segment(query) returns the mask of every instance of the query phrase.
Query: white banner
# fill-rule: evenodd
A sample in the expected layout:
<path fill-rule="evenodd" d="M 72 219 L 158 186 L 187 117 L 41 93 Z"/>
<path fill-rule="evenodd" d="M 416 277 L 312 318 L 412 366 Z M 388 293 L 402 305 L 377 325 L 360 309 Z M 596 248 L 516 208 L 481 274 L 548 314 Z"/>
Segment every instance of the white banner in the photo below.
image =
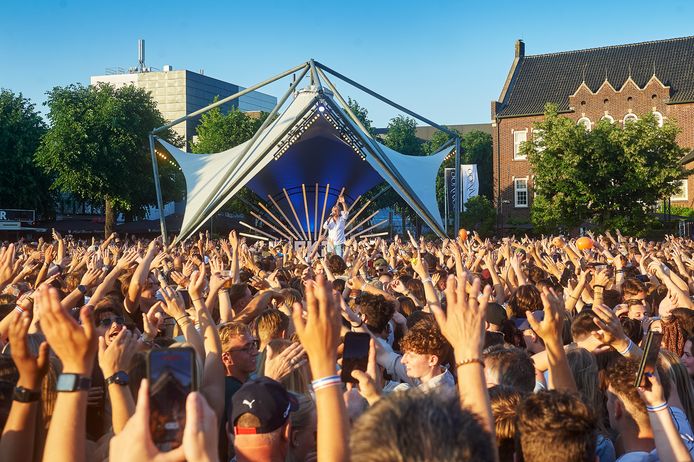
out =
<path fill-rule="evenodd" d="M 468 165 L 461 165 L 462 188 L 462 196 L 463 204 L 466 204 L 469 199 L 478 195 L 479 193 L 479 178 L 476 164 L 470 164 Z M 465 209 L 463 205 L 463 211 Z"/>

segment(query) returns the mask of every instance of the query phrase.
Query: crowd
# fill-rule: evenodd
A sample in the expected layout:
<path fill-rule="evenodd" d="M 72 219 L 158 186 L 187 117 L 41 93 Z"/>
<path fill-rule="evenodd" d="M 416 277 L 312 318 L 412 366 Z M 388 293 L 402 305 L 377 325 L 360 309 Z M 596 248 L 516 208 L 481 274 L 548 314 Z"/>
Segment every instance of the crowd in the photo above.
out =
<path fill-rule="evenodd" d="M 420 237 L 348 240 L 333 254 L 318 245 L 302 247 L 285 242 L 247 242 L 232 231 L 226 240 L 203 234 L 174 245 L 129 236 L 87 241 L 54 233 L 48 240 L 4 242 L 0 250 L 0 426 L 0 461 L 357 461 L 686 461 L 694 455 L 694 386 L 694 302 L 694 241 L 673 236 L 657 242 L 608 233 L 578 241 L 562 237 L 485 239 L 462 232 L 456 239 L 431 241 Z M 161 349 L 189 348 L 194 355 L 193 390 L 168 408 L 151 406 L 154 384 L 148 381 L 148 356 Z M 366 368 L 351 372 L 354 383 L 340 380 L 345 333 L 353 331 L 371 336 Z M 663 332 L 656 372 L 647 374 L 645 386 L 633 386 L 648 331 Z M 156 443 L 154 411 L 186 414 L 183 429 L 172 428 L 179 441 L 166 447 Z"/>

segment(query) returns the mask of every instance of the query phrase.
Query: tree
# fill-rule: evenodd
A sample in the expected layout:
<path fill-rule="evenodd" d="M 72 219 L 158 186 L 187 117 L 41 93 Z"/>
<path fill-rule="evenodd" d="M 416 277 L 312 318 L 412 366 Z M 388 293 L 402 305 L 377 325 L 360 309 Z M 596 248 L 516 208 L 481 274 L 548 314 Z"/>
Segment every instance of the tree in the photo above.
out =
<path fill-rule="evenodd" d="M 482 237 L 488 237 L 493 234 L 496 222 L 496 212 L 490 200 L 485 196 L 479 195 L 469 199 L 466 204 L 466 210 L 461 213 L 461 227 L 472 230 L 476 230 Z"/>
<path fill-rule="evenodd" d="M 49 109 L 50 128 L 43 137 L 36 155 L 36 162 L 46 173 L 54 178 L 53 189 L 69 193 L 94 205 L 103 204 L 106 216 L 105 231 L 107 235 L 113 231 L 117 213 L 122 212 L 129 217 L 143 217 L 147 207 L 156 203 L 148 136 L 151 130 L 166 123 L 149 93 L 132 85 L 119 88 L 103 84 L 86 87 L 80 84 L 63 87 L 56 87 L 48 92 L 47 105 Z M 168 162 L 158 162 L 163 195 L 167 200 L 178 200 L 183 194 L 183 177 L 177 169 Z M 181 141 L 171 131 L 159 135 L 180 146 Z"/>
<path fill-rule="evenodd" d="M 588 223 L 599 229 L 605 229 L 618 227 L 631 233 L 642 233 L 653 221 L 650 211 L 658 201 L 675 193 L 678 187 L 677 181 L 686 175 L 679 163 L 685 151 L 676 144 L 677 127 L 668 120 L 661 129 L 652 113 L 623 126 L 602 120 L 589 132 L 569 118 L 558 116 L 555 105 L 547 105 L 544 122 L 537 123 L 535 127 L 541 134 L 521 147 L 522 152 L 527 155 L 533 169 L 535 197 L 531 214 L 533 225 L 540 231 L 551 231 L 562 228 L 569 228 Z"/>
<path fill-rule="evenodd" d="M 476 164 L 478 169 L 479 187 L 479 194 L 493 201 L 492 177 L 493 173 L 492 156 L 492 138 L 490 134 L 477 130 L 473 130 L 461 136 L 461 164 Z M 455 168 L 455 156 L 449 156 L 442 164 L 436 179 L 437 201 L 443 211 L 445 196 L 444 177 L 444 168 Z M 436 131 L 430 140 L 423 145 L 424 152 L 431 154 L 435 153 L 451 139 L 451 135 L 442 131 Z"/>
<path fill-rule="evenodd" d="M 374 136 L 376 135 L 372 120 L 368 119 L 368 110 L 360 105 L 357 101 L 352 99 L 348 97 L 348 105 L 351 110 L 367 130 L 370 135 Z"/>
<path fill-rule="evenodd" d="M 33 209 L 37 211 L 40 216 L 47 217 L 53 214 L 54 208 L 54 198 L 50 192 L 50 179 L 34 163 L 34 155 L 46 130 L 45 124 L 32 103 L 21 95 L 2 89 L 0 93 L 0 171 L 2 175 L 0 182 L 0 207 Z"/>
<path fill-rule="evenodd" d="M 202 115 L 200 123 L 196 128 L 197 140 L 191 147 L 192 153 L 215 153 L 225 151 L 250 139 L 260 127 L 268 114 L 263 112 L 259 117 L 252 117 L 235 107 L 225 115 L 218 106 Z M 227 210 L 239 213 L 248 213 L 251 209 L 248 204 L 257 202 L 258 198 L 248 187 L 244 187 L 223 207 Z"/>

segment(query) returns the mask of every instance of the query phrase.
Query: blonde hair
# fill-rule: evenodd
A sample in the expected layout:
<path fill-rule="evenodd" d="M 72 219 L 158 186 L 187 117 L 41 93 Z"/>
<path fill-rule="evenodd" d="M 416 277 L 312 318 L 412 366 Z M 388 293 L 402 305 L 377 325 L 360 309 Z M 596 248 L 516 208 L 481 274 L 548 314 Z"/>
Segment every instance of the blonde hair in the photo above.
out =
<path fill-rule="evenodd" d="M 681 362 L 680 358 L 674 353 L 668 350 L 660 350 L 660 364 L 668 375 L 671 380 L 674 384 L 685 414 L 688 421 L 692 422 L 694 418 L 694 386 L 686 368 Z"/>

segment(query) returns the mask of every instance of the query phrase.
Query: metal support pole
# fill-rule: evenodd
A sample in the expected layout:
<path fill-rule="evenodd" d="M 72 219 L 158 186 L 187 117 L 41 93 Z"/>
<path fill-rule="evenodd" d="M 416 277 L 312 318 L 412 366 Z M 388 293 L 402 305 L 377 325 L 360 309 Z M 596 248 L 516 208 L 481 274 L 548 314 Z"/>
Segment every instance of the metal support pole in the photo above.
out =
<path fill-rule="evenodd" d="M 164 244 L 167 245 L 167 233 L 164 212 L 163 200 L 162 195 L 157 161 L 156 159 L 154 134 L 150 132 L 149 141 L 152 165 L 156 193 L 157 203 L 160 215 L 160 223 L 162 239 Z"/>
<path fill-rule="evenodd" d="M 454 236 L 456 236 L 460 228 L 460 211 L 462 207 L 462 185 L 460 157 L 460 137 L 456 136 L 455 141 L 455 176 L 456 180 L 455 185 L 455 196 L 456 200 L 454 206 L 455 206 L 454 215 Z"/>
<path fill-rule="evenodd" d="M 197 116 L 226 103 L 254 91 L 275 81 L 285 77 L 305 67 L 308 63 L 304 63 L 271 78 L 243 90 L 220 100 L 213 103 L 192 113 L 186 115 L 155 129 L 152 133 L 155 134 L 172 127 L 193 117 Z"/>

